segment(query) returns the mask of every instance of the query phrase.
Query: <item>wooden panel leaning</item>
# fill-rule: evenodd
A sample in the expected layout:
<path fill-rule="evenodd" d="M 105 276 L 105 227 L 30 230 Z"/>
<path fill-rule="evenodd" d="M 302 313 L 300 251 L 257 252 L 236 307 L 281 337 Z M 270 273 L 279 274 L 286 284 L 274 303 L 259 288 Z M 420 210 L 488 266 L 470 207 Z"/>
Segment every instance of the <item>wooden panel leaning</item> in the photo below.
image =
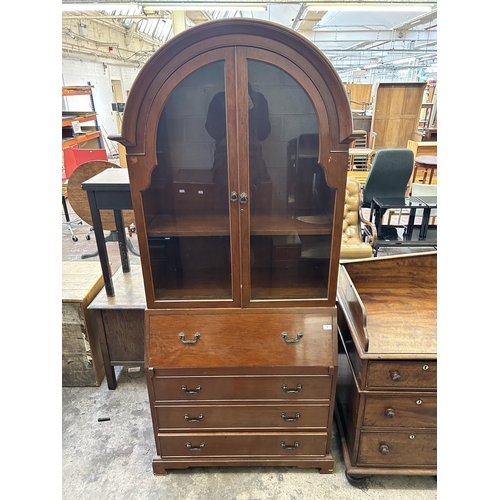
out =
<path fill-rule="evenodd" d="M 103 286 L 104 282 L 99 262 L 62 262 L 62 386 L 99 386 L 104 378 L 104 365 L 94 319 L 87 307 Z"/>

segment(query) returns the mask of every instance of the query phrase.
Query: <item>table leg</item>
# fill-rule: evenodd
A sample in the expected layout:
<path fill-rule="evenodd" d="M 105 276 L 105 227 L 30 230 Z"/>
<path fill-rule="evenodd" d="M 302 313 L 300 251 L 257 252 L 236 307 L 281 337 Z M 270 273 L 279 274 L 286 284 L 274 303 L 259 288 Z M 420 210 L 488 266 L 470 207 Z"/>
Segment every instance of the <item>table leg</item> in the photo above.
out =
<path fill-rule="evenodd" d="M 415 217 L 416 213 L 416 208 L 411 207 L 413 208 L 410 208 L 410 212 L 408 222 L 406 236 L 406 240 L 411 242 L 412 238 L 413 230 Z"/>
<path fill-rule="evenodd" d="M 125 228 L 123 220 L 122 212 L 119 208 L 114 210 L 114 215 L 117 233 L 118 239 L 119 248 L 123 272 L 125 273 L 130 272 L 130 268 L 127 249 L 127 245 Z"/>
<path fill-rule="evenodd" d="M 428 226 L 429 222 L 431 209 L 429 208 L 425 208 L 423 212 L 422 222 L 419 234 L 419 240 L 425 240 L 427 235 Z"/>
<path fill-rule="evenodd" d="M 105 332 L 105 328 L 101 310 L 95 310 L 94 312 L 101 349 L 108 388 L 108 389 L 112 390 L 116 389 L 117 385 L 116 375 L 114 368 L 111 364 L 110 356 Z"/>
<path fill-rule="evenodd" d="M 115 296 L 114 290 L 108 255 L 102 222 L 99 209 L 97 207 L 97 202 L 95 196 L 95 192 L 91 191 L 87 191 L 89 204 L 96 241 L 103 277 L 107 295 L 110 296 Z"/>
<path fill-rule="evenodd" d="M 429 180 L 429 184 L 433 183 L 432 182 L 433 177 L 435 168 L 433 168 L 435 167 L 431 168 L 430 176 Z"/>
<path fill-rule="evenodd" d="M 374 213 L 374 223 L 377 231 L 377 235 L 381 236 L 382 219 L 380 206 L 376 205 L 372 200 L 370 216 L 370 221 L 372 221 L 373 219 L 373 215 Z"/>

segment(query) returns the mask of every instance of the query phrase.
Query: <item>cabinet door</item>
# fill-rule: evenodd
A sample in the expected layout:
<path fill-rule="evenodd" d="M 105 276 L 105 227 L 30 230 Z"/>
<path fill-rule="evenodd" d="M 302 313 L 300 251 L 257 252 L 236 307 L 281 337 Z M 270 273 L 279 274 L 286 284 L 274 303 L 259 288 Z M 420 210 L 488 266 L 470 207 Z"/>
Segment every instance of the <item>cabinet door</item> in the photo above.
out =
<path fill-rule="evenodd" d="M 230 232 L 229 198 L 227 194 L 228 176 L 227 167 L 223 173 L 221 165 L 227 165 L 228 145 L 234 133 L 226 134 L 227 129 L 234 126 L 235 113 L 230 92 L 226 92 L 227 81 L 235 78 L 232 63 L 219 54 L 213 53 L 205 57 L 202 65 L 197 60 L 185 65 L 170 80 L 172 88 L 164 105 L 157 128 L 156 141 L 157 166 L 152 171 L 150 186 L 143 194 L 151 271 L 156 301 L 216 301 L 239 302 L 238 270 L 233 270 L 233 257 L 235 250 L 232 239 L 237 230 Z M 226 114 L 231 117 L 226 124 Z M 234 94 L 234 83 L 230 88 Z"/>
<path fill-rule="evenodd" d="M 319 130 L 317 114 L 323 104 L 309 77 L 296 65 L 283 57 L 257 49 L 241 48 L 238 54 L 238 89 L 245 94 L 238 102 L 238 114 L 245 116 L 240 127 L 243 154 L 240 158 L 240 190 L 247 203 L 240 208 L 243 264 L 243 303 L 275 300 L 327 299 L 328 291 L 335 191 L 327 185 L 324 168 L 318 163 L 319 151 Z"/>
<path fill-rule="evenodd" d="M 172 73 L 164 87 L 166 97 L 157 127 L 156 140 L 157 164 L 152 172 L 150 185 L 142 194 L 148 241 L 149 260 L 156 301 L 225 306 L 259 305 L 271 301 L 328 300 L 333 218 L 334 190 L 327 185 L 324 167 L 318 163 L 320 136 L 318 122 L 328 123 L 326 109 L 316 87 L 304 70 L 286 58 L 267 50 L 244 47 L 230 49 L 208 51 L 202 57 L 194 58 Z M 326 144 L 330 132 L 323 127 L 323 139 Z"/>

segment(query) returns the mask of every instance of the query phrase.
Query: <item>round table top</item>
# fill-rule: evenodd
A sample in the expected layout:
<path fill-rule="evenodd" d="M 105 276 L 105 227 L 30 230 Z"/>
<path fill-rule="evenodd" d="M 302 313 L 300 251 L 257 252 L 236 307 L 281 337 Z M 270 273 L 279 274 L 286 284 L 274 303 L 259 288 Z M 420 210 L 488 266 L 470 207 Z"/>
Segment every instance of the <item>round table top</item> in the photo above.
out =
<path fill-rule="evenodd" d="M 427 165 L 437 165 L 437 156 L 433 156 L 427 155 L 429 156 L 419 156 L 415 158 L 415 162 L 420 164 Z"/>
<path fill-rule="evenodd" d="M 68 180 L 67 191 L 69 204 L 75 213 L 87 224 L 92 225 L 92 218 L 89 205 L 87 192 L 82 189 L 81 183 L 91 178 L 109 168 L 118 167 L 115 163 L 103 160 L 91 160 L 80 165 L 75 169 Z M 113 210 L 101 210 L 101 219 L 104 231 L 114 231 L 116 227 Z M 122 210 L 125 228 L 134 223 L 134 214 L 133 210 Z"/>

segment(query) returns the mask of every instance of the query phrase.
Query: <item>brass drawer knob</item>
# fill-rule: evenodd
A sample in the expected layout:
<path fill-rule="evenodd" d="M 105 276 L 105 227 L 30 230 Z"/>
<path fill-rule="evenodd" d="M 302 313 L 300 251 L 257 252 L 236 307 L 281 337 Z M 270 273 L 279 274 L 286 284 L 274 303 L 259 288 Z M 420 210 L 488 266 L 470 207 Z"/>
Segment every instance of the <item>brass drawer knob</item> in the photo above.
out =
<path fill-rule="evenodd" d="M 399 382 L 401 379 L 402 378 L 399 372 L 400 371 L 395 370 L 390 372 L 390 378 L 395 382 Z"/>
<path fill-rule="evenodd" d="M 394 418 L 395 416 L 395 410 L 391 408 L 387 408 L 385 411 L 385 416 L 388 418 Z"/>
<path fill-rule="evenodd" d="M 387 455 L 389 452 L 389 447 L 387 445 L 383 444 L 379 447 L 380 454 L 381 453 L 383 455 Z"/>

